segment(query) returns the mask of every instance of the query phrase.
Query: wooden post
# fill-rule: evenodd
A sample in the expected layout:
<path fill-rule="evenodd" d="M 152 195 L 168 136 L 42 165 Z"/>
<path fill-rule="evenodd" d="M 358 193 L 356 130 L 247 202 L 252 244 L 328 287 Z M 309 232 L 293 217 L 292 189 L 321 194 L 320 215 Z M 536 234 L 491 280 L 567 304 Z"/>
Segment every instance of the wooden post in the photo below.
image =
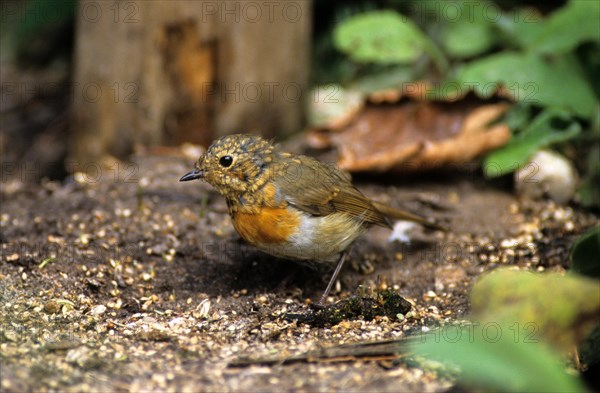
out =
<path fill-rule="evenodd" d="M 198 0 L 118 1 L 81 0 L 77 14 L 73 116 L 71 156 L 80 163 L 95 161 L 107 154 L 123 157 L 129 153 L 133 145 L 178 144 L 185 141 L 206 144 L 216 136 L 234 132 L 259 131 L 268 136 L 287 134 L 302 129 L 304 104 L 307 94 L 311 16 L 311 0 L 251 1 L 202 1 Z"/>

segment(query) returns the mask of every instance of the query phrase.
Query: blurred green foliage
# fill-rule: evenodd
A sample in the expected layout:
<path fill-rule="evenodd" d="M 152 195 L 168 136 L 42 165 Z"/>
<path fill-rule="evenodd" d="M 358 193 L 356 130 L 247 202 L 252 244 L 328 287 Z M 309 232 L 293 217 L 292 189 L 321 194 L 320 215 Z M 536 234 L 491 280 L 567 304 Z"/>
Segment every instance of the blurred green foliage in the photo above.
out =
<path fill-rule="evenodd" d="M 481 387 L 486 391 L 543 392 L 566 392 L 585 391 L 581 382 L 575 377 L 566 373 L 556 352 L 543 343 L 527 339 L 529 332 L 516 325 L 496 324 L 477 324 L 445 334 L 439 333 L 440 337 L 449 336 L 445 339 L 436 339 L 437 332 L 428 335 L 419 343 L 413 344 L 412 349 L 415 353 L 430 360 L 442 362 L 451 368 L 459 367 L 462 383 Z"/>
<path fill-rule="evenodd" d="M 506 121 L 513 133 L 513 139 L 505 146 L 484 159 L 484 172 L 489 178 L 504 175 L 520 168 L 538 150 L 548 146 L 573 147 L 571 156 L 584 174 L 579 200 L 586 206 L 600 206 L 600 72 L 600 36 L 599 32 L 600 2 L 572 1 L 532 6 L 503 1 L 501 5 L 487 1 L 377 3 L 376 9 L 349 12 L 337 21 L 330 34 L 333 39 L 328 43 L 347 56 L 327 65 L 336 70 L 326 80 L 327 72 L 320 73 L 321 82 L 336 82 L 363 93 L 385 88 L 401 88 L 403 83 L 426 79 L 433 85 L 426 98 L 433 100 L 453 100 L 471 93 L 488 100 L 508 99 L 515 103 L 501 121 Z M 582 360 L 593 366 L 600 358 L 600 329 L 596 328 L 586 341 L 587 336 L 597 324 L 600 311 L 600 284 L 597 280 L 600 261 L 600 229 L 596 228 L 576 242 L 571 253 L 573 270 L 593 277 L 501 270 L 481 279 L 472 291 L 473 324 L 448 340 L 441 340 L 434 334 L 413 347 L 419 355 L 459 366 L 463 380 L 487 389 L 521 391 L 585 391 L 580 380 L 565 371 L 563 356 L 581 343 Z M 491 325 L 499 329 L 500 335 L 491 340 L 484 328 Z M 485 8 L 496 10 L 496 14 L 484 13 Z"/>
<path fill-rule="evenodd" d="M 471 292 L 471 306 L 474 319 L 483 322 L 495 322 L 511 325 L 516 323 L 524 327 L 529 324 L 531 328 L 531 337 L 547 343 L 563 353 L 567 353 L 583 340 L 598 323 L 600 316 L 600 282 L 592 278 L 569 274 L 549 273 L 535 273 L 504 268 L 496 270 L 478 280 Z M 548 289 L 552 288 L 552 296 L 548 296 Z"/>
<path fill-rule="evenodd" d="M 473 85 L 472 89 L 482 98 L 488 98 L 494 95 L 501 86 L 506 90 L 505 94 L 515 101 L 528 105 L 552 109 L 564 109 L 574 116 L 578 116 L 589 119 L 597 108 L 598 101 L 589 83 L 578 70 L 573 58 L 564 57 L 548 60 L 534 53 L 519 53 L 506 51 L 473 61 L 461 68 L 451 82 L 462 87 Z"/>
<path fill-rule="evenodd" d="M 471 292 L 472 324 L 459 330 L 442 326 L 441 331 L 426 335 L 419 343 L 413 344 L 413 349 L 421 356 L 460 367 L 462 381 L 482 387 L 502 391 L 584 391 L 582 383 L 565 371 L 561 355 L 572 354 L 577 345 L 581 343 L 598 323 L 600 311 L 600 282 L 591 278 L 574 275 L 564 275 L 553 273 L 534 273 L 509 269 L 499 269 L 479 279 Z M 590 350 L 588 360 L 599 353 Z M 547 292 L 551 287 L 552 295 Z M 590 344 L 590 348 L 599 348 Z"/>
<path fill-rule="evenodd" d="M 496 168 L 485 173 L 489 177 L 501 176 L 516 170 L 540 148 L 568 142 L 581 148 L 587 153 L 589 164 L 580 165 L 584 178 L 580 199 L 587 206 L 600 206 L 600 168 L 597 148 L 600 143 L 600 77 L 597 71 L 600 66 L 600 36 L 599 32 L 600 2 L 571 0 L 565 3 L 538 5 L 538 8 L 505 1 L 499 5 L 491 1 L 434 1 L 376 2 L 362 8 L 352 1 L 354 7 L 342 8 L 331 31 L 331 41 L 317 39 L 316 45 L 323 54 L 323 46 L 332 45 L 346 57 L 327 64 L 327 68 L 316 66 L 317 83 L 330 82 L 359 87 L 363 92 L 379 88 L 399 88 L 403 83 L 426 79 L 434 84 L 427 97 L 433 100 L 452 100 L 471 92 L 485 99 L 507 98 L 516 103 L 506 116 L 514 118 L 513 111 L 525 116 L 519 124 L 511 124 L 515 140 L 486 158 L 484 168 Z M 402 76 L 393 79 L 389 75 Z M 328 74 L 327 69 L 336 71 Z"/>
<path fill-rule="evenodd" d="M 447 61 L 435 44 L 410 20 L 393 11 L 376 11 L 356 16 L 339 25 L 334 31 L 334 43 L 338 49 L 346 53 L 355 61 L 361 63 L 367 63 L 371 62 L 384 65 L 414 63 L 420 58 L 424 51 L 434 60 L 440 71 L 445 71 L 447 67 Z"/>
<path fill-rule="evenodd" d="M 571 121 L 569 112 L 559 109 L 551 108 L 542 112 L 525 125 L 520 133 L 516 134 L 504 147 L 491 153 L 485 158 L 484 165 L 484 173 L 489 177 L 494 177 L 505 174 L 522 167 L 527 163 L 528 158 L 541 148 L 556 143 L 566 141 L 578 135 L 581 131 L 581 123 Z"/>
<path fill-rule="evenodd" d="M 597 368 L 600 361 L 600 280 L 600 226 L 596 226 L 578 238 L 573 244 L 570 255 L 572 271 L 579 274 L 534 273 L 509 269 L 499 269 L 479 279 L 471 292 L 472 316 L 472 325 L 460 327 L 443 327 L 422 336 L 420 341 L 413 340 L 412 348 L 417 354 L 431 360 L 443 362 L 448 367 L 458 367 L 463 382 L 488 389 L 515 391 L 585 391 L 583 384 L 573 376 L 565 372 L 561 355 L 572 354 L 578 344 L 580 359 L 590 368 Z"/>

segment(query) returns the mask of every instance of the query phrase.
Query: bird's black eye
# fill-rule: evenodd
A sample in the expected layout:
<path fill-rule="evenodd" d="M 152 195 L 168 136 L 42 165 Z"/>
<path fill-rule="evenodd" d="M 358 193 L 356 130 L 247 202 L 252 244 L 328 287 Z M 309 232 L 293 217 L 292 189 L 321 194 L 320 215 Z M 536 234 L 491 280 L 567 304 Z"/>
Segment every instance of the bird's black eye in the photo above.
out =
<path fill-rule="evenodd" d="M 231 156 L 227 155 L 222 157 L 221 157 L 219 161 L 220 165 L 224 167 L 228 167 L 232 165 L 233 159 Z"/>

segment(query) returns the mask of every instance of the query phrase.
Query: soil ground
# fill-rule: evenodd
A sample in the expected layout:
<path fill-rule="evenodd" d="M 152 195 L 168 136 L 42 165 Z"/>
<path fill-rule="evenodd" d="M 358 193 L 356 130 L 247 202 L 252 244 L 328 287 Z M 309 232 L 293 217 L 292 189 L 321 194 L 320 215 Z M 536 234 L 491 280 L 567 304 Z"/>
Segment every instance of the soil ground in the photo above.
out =
<path fill-rule="evenodd" d="M 242 358 L 290 357 L 333 345 L 400 338 L 433 325 L 467 319 L 469 308 L 468 290 L 479 276 L 500 266 L 513 265 L 521 269 L 562 271 L 567 267 L 569 245 L 576 236 L 599 220 L 576 206 L 561 207 L 547 201 L 518 200 L 505 181 L 487 182 L 476 172 L 425 174 L 412 177 L 356 177 L 356 184 L 366 195 L 448 223 L 448 233 L 414 230 L 411 243 L 389 242 L 390 230 L 374 228 L 356 242 L 330 303 L 354 294 L 369 295 L 389 287 L 412 303 L 414 309 L 403 318 L 377 317 L 369 321 L 356 317 L 332 326 L 317 327 L 287 319 L 287 313 L 310 313 L 309 302 L 319 297 L 330 274 L 259 253 L 239 239 L 231 224 L 224 201 L 203 182 L 179 183 L 178 178 L 191 169 L 192 161 L 181 156 L 145 154 L 132 157 L 132 162 L 100 168 L 92 175 L 77 174 L 66 181 L 33 185 L 14 181 L 2 184 L 0 287 L 0 354 L 2 391 L 266 391 L 445 391 L 455 386 L 452 378 L 400 360 L 351 358 L 329 361 L 314 360 L 240 366 L 231 365 Z"/>

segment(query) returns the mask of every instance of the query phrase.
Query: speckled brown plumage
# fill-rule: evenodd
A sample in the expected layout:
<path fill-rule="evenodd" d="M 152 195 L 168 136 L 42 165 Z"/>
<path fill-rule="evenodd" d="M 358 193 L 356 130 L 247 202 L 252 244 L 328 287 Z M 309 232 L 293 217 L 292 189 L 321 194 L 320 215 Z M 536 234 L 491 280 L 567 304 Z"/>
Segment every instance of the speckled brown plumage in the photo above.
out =
<path fill-rule="evenodd" d="M 391 227 L 387 217 L 409 220 L 429 224 L 425 219 L 372 201 L 353 186 L 348 176 L 332 165 L 328 165 L 308 156 L 296 155 L 281 151 L 270 142 L 258 136 L 237 134 L 218 138 L 198 160 L 193 171 L 182 177 L 182 181 L 202 179 L 211 184 L 226 200 L 235 229 L 247 241 L 263 251 L 276 256 L 292 259 L 320 262 L 340 262 L 324 295 L 327 294 L 343 263 L 344 252 L 356 238 L 372 225 Z"/>

